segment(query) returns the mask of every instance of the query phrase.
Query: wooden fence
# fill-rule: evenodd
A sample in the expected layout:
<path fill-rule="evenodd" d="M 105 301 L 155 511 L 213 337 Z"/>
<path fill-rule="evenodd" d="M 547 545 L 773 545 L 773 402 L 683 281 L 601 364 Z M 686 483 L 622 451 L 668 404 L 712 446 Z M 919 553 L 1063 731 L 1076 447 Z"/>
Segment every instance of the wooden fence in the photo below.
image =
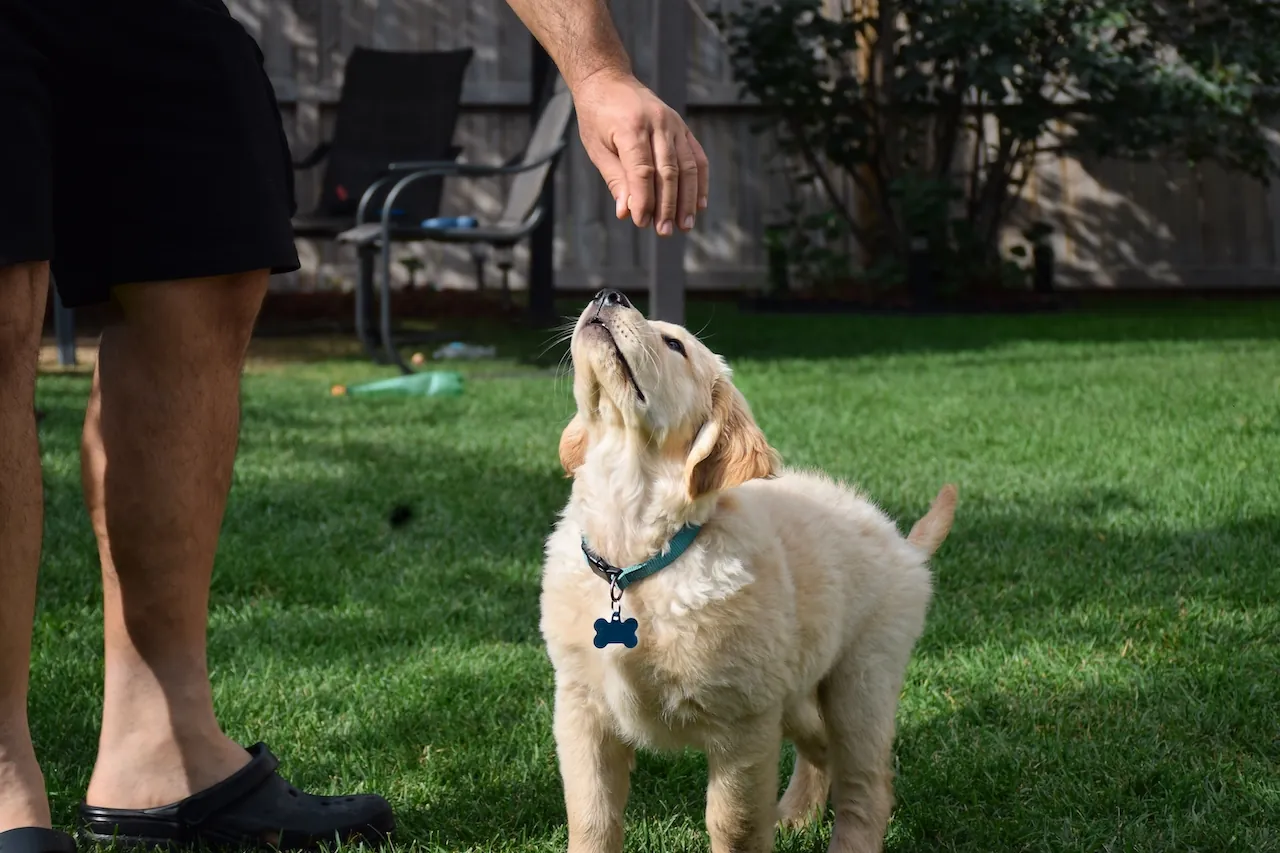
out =
<path fill-rule="evenodd" d="M 1063 284 L 1100 287 L 1145 284 L 1180 286 L 1280 285 L 1280 191 L 1211 168 L 1113 163 L 1088 164 L 1057 159 L 1043 163 L 1027 190 L 1028 209 L 1057 224 Z M 346 55 L 357 45 L 397 49 L 444 49 L 469 45 L 476 49 L 465 89 L 457 140 L 472 161 L 498 162 L 520 148 L 529 128 L 531 37 L 503 0 L 228 0 L 229 8 L 261 44 L 295 153 L 304 153 L 330 132 Z M 789 182 L 769 134 L 754 131 L 760 115 L 739 97 L 718 35 L 698 15 L 688 14 L 689 122 L 712 162 L 711 203 L 688 242 L 686 261 L 689 289 L 755 288 L 764 277 L 763 229 L 802 189 Z M 645 287 L 645 241 L 653 237 L 613 218 L 611 198 L 576 137 L 556 176 L 556 286 L 563 290 L 595 289 L 605 283 L 630 288 Z M 355 271 L 352 253 L 329 244 L 300 241 L 303 271 L 277 280 L 277 288 L 349 288 Z M 651 0 L 613 0 L 614 15 L 641 79 L 651 78 L 653 60 Z M 398 247 L 397 257 L 414 254 L 427 261 L 431 279 L 443 286 L 472 286 L 471 264 L 465 248 Z M 501 204 L 503 184 L 496 181 L 448 182 L 445 211 L 494 213 Z M 304 211 L 316 200 L 320 170 L 299 177 L 299 202 Z M 697 0 L 707 5 L 733 6 L 738 0 Z"/>

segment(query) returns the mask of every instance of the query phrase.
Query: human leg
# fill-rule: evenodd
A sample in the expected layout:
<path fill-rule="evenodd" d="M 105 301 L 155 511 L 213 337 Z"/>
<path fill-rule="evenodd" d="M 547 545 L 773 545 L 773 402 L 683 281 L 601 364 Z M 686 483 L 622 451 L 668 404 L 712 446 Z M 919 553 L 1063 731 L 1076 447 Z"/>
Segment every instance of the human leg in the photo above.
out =
<path fill-rule="evenodd" d="M 33 405 L 39 340 L 48 285 L 48 266 L 43 263 L 26 263 L 0 267 L 0 832 L 23 826 L 50 827 L 50 815 L 43 782 L 30 737 L 27 714 L 27 694 L 36 585 L 43 524 L 41 475 Z"/>
<path fill-rule="evenodd" d="M 29 735 L 27 708 L 32 628 L 43 522 L 42 489 L 35 417 L 33 412 L 37 357 L 49 280 L 48 261 L 53 252 L 51 141 L 52 125 L 46 59 L 36 38 L 23 26 L 14 10 L 0 3 L 0 173 L 0 833 L 22 827 L 50 827 L 50 815 L 43 782 Z"/>
<path fill-rule="evenodd" d="M 83 6 L 110 38 L 84 26 L 66 42 L 83 56 L 106 50 L 104 78 L 61 80 L 63 120 L 95 126 L 109 171 L 78 160 L 67 142 L 55 154 L 67 177 L 54 201 L 58 236 L 69 248 L 55 256 L 53 270 L 68 306 L 114 300 L 119 317 L 105 330 L 84 432 L 81 472 L 103 563 L 106 670 L 98 758 L 81 814 L 89 839 L 150 843 L 205 841 L 293 848 L 339 837 L 377 840 L 395 823 L 386 801 L 376 796 L 321 798 L 297 790 L 275 773 L 276 761 L 260 744 L 246 750 L 223 735 L 215 717 L 205 657 L 209 580 L 230 483 L 238 426 L 239 375 L 268 274 L 298 268 L 290 224 L 292 193 L 289 153 L 261 56 L 252 39 L 217 0 L 167 1 Z M 109 199 L 109 218 L 83 200 L 86 196 Z"/>
<path fill-rule="evenodd" d="M 101 807 L 148 808 L 177 801 L 226 778 L 249 761 L 245 751 L 222 733 L 214 716 L 205 650 L 209 585 L 232 472 L 239 425 L 239 378 L 253 323 L 267 284 L 266 270 L 235 276 L 117 288 L 121 319 L 104 330 L 82 439 L 82 475 L 86 503 L 98 542 L 103 574 L 105 667 L 104 706 L 98 757 L 86 801 Z"/>

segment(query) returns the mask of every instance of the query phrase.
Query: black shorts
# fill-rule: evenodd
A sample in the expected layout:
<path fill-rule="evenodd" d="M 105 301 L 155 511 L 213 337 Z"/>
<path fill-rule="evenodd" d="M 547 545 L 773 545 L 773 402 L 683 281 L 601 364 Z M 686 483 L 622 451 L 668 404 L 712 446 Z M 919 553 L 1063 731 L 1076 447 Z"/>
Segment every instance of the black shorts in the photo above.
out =
<path fill-rule="evenodd" d="M 257 43 L 219 0 L 0 0 L 0 267 L 49 259 L 61 298 L 70 307 L 107 301 L 115 285 L 223 275 L 262 269 L 285 273 L 300 268 L 290 223 L 295 207 L 291 159 L 278 108 Z"/>

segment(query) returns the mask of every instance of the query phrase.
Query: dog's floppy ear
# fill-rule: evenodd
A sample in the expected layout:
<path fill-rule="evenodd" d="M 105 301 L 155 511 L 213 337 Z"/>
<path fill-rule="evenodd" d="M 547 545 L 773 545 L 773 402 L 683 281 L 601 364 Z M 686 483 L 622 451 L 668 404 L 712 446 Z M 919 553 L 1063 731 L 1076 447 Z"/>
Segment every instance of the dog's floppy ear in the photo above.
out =
<path fill-rule="evenodd" d="M 577 468 L 583 464 L 588 446 L 588 432 L 580 414 L 575 414 L 562 433 L 559 445 L 559 456 L 561 464 L 567 477 L 572 477 Z"/>
<path fill-rule="evenodd" d="M 716 379 L 712 389 L 712 415 L 695 438 L 685 468 L 686 485 L 691 500 L 706 494 L 734 487 L 753 479 L 773 476 L 780 465 L 779 457 L 755 422 L 746 399 L 726 377 Z"/>

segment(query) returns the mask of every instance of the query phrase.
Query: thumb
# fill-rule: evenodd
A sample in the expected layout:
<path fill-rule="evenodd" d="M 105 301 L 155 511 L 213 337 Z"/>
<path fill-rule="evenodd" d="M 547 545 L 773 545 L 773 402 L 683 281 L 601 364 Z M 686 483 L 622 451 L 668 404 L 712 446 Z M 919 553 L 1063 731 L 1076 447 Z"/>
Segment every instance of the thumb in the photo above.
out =
<path fill-rule="evenodd" d="M 587 153 L 604 180 L 615 203 L 615 216 L 619 219 L 625 219 L 629 212 L 628 192 L 626 171 L 616 152 L 603 145 L 597 144 L 588 147 Z"/>

